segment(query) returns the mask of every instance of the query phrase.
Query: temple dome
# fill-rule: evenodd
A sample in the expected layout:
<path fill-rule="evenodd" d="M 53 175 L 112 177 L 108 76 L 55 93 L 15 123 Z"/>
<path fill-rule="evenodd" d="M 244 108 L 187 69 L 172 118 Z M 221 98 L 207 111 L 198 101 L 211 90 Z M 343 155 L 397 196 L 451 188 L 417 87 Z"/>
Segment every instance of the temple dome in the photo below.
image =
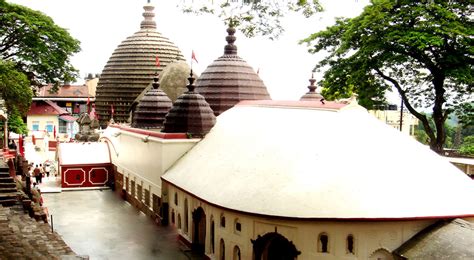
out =
<path fill-rule="evenodd" d="M 258 75 L 254 70 L 247 62 L 237 55 L 237 47 L 234 43 L 236 39 L 234 35 L 235 29 L 231 27 L 227 29 L 228 35 L 225 40 L 229 43 L 225 46 L 224 55 L 220 57 L 208 66 L 196 82 L 196 91 L 203 95 L 213 110 L 216 116 L 229 109 L 242 100 L 267 100 L 271 99 L 266 87 Z"/>
<path fill-rule="evenodd" d="M 317 87 L 314 85 L 316 81 L 314 78 L 313 74 L 311 78 L 309 81 L 310 81 L 310 85 L 308 87 L 309 91 L 300 98 L 300 101 L 319 101 L 324 100 L 324 97 L 317 91 Z"/>
<path fill-rule="evenodd" d="M 169 133 L 187 133 L 194 137 L 202 137 L 207 134 L 216 123 L 216 118 L 211 108 L 203 96 L 194 91 L 195 86 L 193 85 L 194 79 L 191 71 L 189 79 L 188 91 L 181 95 L 174 103 L 172 108 L 166 116 L 162 132 Z"/>
<path fill-rule="evenodd" d="M 156 76 L 152 85 L 152 88 L 148 90 L 138 103 L 136 110 L 133 117 L 132 127 L 147 129 L 155 129 L 162 128 L 164 119 L 166 115 L 172 107 L 172 103 L 169 97 L 159 88 L 160 84 L 158 82 L 158 73 Z"/>
<path fill-rule="evenodd" d="M 97 89 L 96 104 L 97 113 L 102 125 L 109 121 L 111 106 L 115 108 L 114 119 L 117 122 L 126 122 L 129 117 L 128 111 L 131 104 L 137 97 L 149 84 L 155 72 L 160 72 L 169 64 L 177 60 L 184 60 L 180 50 L 167 38 L 161 35 L 156 29 L 156 24 L 153 19 L 154 15 L 154 6 L 147 4 L 144 7 L 144 19 L 141 23 L 140 30 L 124 40 L 115 50 L 109 59 L 100 76 Z"/>

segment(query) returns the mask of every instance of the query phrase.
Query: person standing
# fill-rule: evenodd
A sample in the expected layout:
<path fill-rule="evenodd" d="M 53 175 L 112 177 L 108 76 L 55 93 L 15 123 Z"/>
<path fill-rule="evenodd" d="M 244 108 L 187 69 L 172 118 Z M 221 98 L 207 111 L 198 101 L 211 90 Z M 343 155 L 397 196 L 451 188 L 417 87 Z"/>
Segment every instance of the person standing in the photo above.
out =
<path fill-rule="evenodd" d="M 42 179 L 44 175 L 44 169 L 42 164 L 41 163 L 39 168 L 40 172 L 39 179 L 39 184 L 43 183 L 42 182 Z"/>
<path fill-rule="evenodd" d="M 44 167 L 44 170 L 47 178 L 49 178 L 50 174 L 51 167 L 49 163 L 46 163 Z"/>
<path fill-rule="evenodd" d="M 41 172 L 41 171 L 38 165 L 36 165 L 36 166 L 33 170 L 33 175 L 35 178 L 37 184 L 41 183 L 41 178 L 40 180 Z"/>

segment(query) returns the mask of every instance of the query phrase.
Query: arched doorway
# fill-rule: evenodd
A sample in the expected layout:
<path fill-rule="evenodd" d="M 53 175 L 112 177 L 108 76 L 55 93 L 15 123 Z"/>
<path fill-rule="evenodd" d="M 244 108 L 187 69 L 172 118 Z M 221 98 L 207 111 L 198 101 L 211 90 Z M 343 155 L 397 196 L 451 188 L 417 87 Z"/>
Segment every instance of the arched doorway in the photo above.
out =
<path fill-rule="evenodd" d="M 271 232 L 261 236 L 259 235 L 256 240 L 251 240 L 253 245 L 253 254 L 255 260 L 269 260 L 273 259 L 286 260 L 292 260 L 297 259 L 297 256 L 302 253 L 297 250 L 294 244 L 290 241 L 280 234 L 275 232 Z"/>
<path fill-rule="evenodd" d="M 394 258 L 392 254 L 387 250 L 383 248 L 379 248 L 370 255 L 369 260 L 393 260 Z"/>
<path fill-rule="evenodd" d="M 197 209 L 193 211 L 192 215 L 193 221 L 193 242 L 192 246 L 194 250 L 200 253 L 204 253 L 205 251 L 206 229 L 206 216 L 203 209 L 199 206 Z"/>

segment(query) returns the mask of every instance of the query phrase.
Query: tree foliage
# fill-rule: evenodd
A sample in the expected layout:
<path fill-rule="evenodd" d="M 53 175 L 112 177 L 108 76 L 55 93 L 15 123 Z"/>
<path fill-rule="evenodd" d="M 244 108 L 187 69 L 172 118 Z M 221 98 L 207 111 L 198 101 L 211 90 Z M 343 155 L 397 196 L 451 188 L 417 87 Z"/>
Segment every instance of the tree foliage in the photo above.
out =
<path fill-rule="evenodd" d="M 13 109 L 9 111 L 8 122 L 8 127 L 9 131 L 19 134 L 28 134 L 28 130 L 26 125 L 23 120 L 21 115 L 17 109 L 13 107 Z"/>
<path fill-rule="evenodd" d="M 459 150 L 460 153 L 464 155 L 469 155 L 474 156 L 474 136 L 468 136 L 464 138 L 463 143 Z"/>
<path fill-rule="evenodd" d="M 449 114 L 455 110 L 460 111 L 460 107 L 473 99 L 474 59 L 473 37 L 474 27 L 472 12 L 473 5 L 471 1 L 419 0 L 373 0 L 358 17 L 347 19 L 338 19 L 334 25 L 320 32 L 315 33 L 303 41 L 310 46 L 309 51 L 313 53 L 323 52 L 328 53 L 316 67 L 318 69 L 326 69 L 321 85 L 325 88 L 324 93 L 330 98 L 344 97 L 355 91 L 362 99 L 362 104 L 370 108 L 384 101 L 383 93 L 394 88 L 403 100 L 408 110 L 420 120 L 429 139 L 429 146 L 440 153 L 446 140 L 445 122 Z M 430 125 L 427 116 L 421 112 L 421 108 L 431 107 L 434 126 Z"/>
<path fill-rule="evenodd" d="M 30 84 L 25 74 L 17 70 L 14 63 L 2 60 L 0 60 L 0 89 L 1 97 L 5 102 L 8 111 L 12 111 L 14 109 L 21 113 L 23 116 L 27 112 L 31 104 L 33 94 L 31 89 Z"/>
<path fill-rule="evenodd" d="M 225 24 L 235 27 L 248 37 L 260 36 L 264 36 L 270 39 L 276 39 L 285 31 L 281 24 L 281 20 L 287 13 L 292 12 L 300 13 L 306 17 L 309 17 L 318 12 L 322 11 L 322 7 L 318 0 L 282 0 L 278 1 L 258 0 L 239 0 L 235 1 L 227 0 L 197 0 L 193 1 L 183 1 L 180 6 L 185 13 L 202 14 L 211 14 L 216 15 L 223 20 Z"/>
<path fill-rule="evenodd" d="M 56 25 L 51 18 L 41 13 L 20 5 L 12 4 L 8 3 L 4 0 L 0 0 L 0 56 L 2 60 L 14 63 L 17 71 L 26 75 L 31 84 L 39 86 L 48 83 L 54 83 L 57 88 L 60 82 L 69 81 L 73 81 L 77 76 L 77 71 L 71 64 L 69 59 L 71 55 L 80 51 L 79 41 L 70 36 L 66 30 Z"/>

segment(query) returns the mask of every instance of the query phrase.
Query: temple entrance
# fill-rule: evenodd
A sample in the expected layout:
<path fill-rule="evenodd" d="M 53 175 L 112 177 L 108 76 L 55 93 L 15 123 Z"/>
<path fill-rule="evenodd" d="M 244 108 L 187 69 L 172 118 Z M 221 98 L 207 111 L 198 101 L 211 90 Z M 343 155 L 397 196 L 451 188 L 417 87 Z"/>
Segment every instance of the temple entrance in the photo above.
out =
<path fill-rule="evenodd" d="M 204 254 L 205 250 L 206 228 L 206 216 L 203 209 L 199 207 L 192 213 L 193 223 L 193 238 L 192 249 L 196 251 L 197 252 Z"/>
<path fill-rule="evenodd" d="M 253 255 L 255 260 L 268 260 L 272 259 L 287 260 L 292 260 L 297 259 L 297 257 L 301 252 L 297 250 L 294 244 L 290 241 L 280 234 L 275 232 L 271 232 L 261 236 L 259 235 L 256 240 L 251 240 L 253 244 Z"/>

